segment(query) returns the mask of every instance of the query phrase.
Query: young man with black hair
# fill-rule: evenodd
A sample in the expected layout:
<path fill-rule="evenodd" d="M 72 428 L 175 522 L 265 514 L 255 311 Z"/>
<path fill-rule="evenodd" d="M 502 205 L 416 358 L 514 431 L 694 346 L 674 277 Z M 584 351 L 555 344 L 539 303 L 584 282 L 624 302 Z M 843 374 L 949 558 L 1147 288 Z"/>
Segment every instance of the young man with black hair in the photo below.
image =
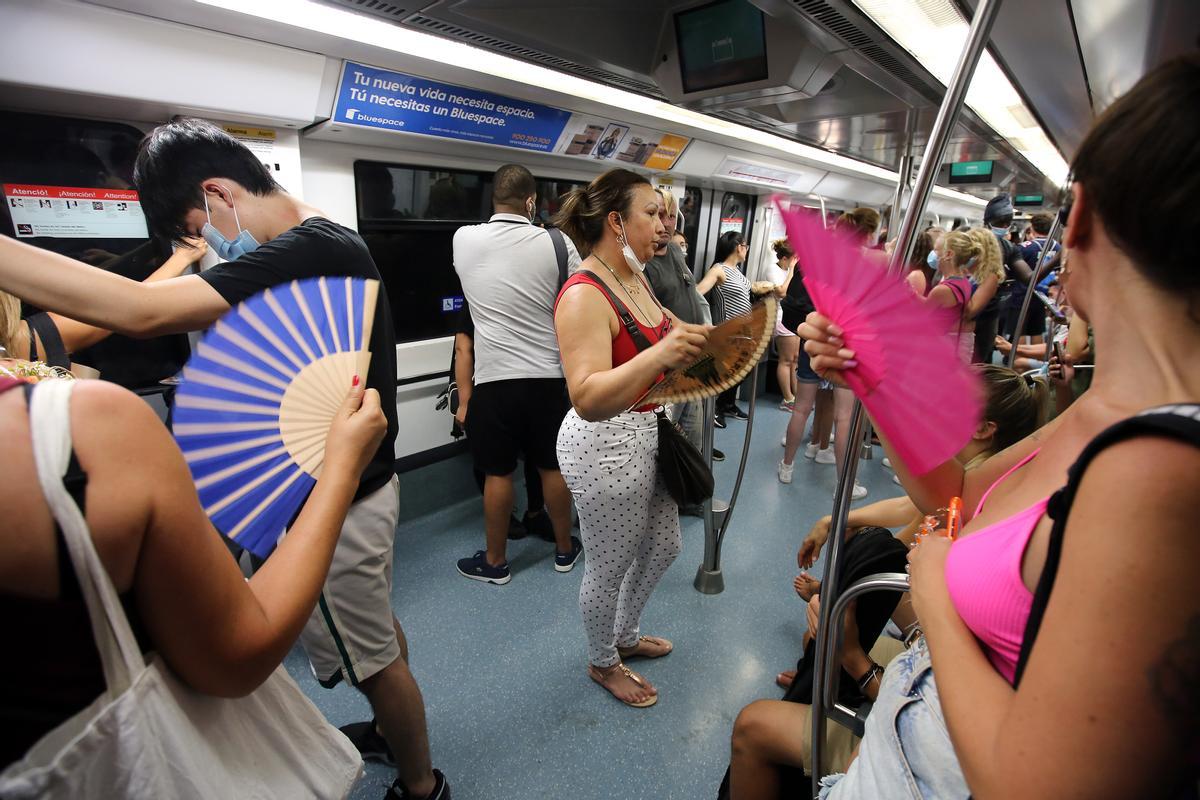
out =
<path fill-rule="evenodd" d="M 984 213 L 984 224 L 990 227 L 1000 245 L 1006 278 L 996 296 L 976 318 L 975 335 L 975 360 L 984 363 L 991 363 L 997 330 L 1005 331 L 1006 338 L 1011 338 L 1007 331 L 1016 324 L 1016 315 L 1019 311 L 1022 287 L 1027 284 L 1033 272 L 1023 258 L 1019 248 L 1008 239 L 1008 230 L 1012 222 L 1014 208 L 1008 194 L 1001 194 L 989 200 Z M 1013 295 L 1017 296 L 1017 307 L 1012 311 Z"/>
<path fill-rule="evenodd" d="M 512 580 L 506 554 L 518 456 L 533 464 L 538 470 L 556 545 L 555 571 L 569 572 L 582 554 L 582 543 L 571 534 L 571 497 L 559 469 L 556 450 L 557 433 L 570 405 L 562 370 L 553 315 L 561 278 L 554 236 L 561 237 L 568 271 L 578 267 L 579 256 L 569 238 L 531 224 L 536 214 L 536 181 L 527 168 L 510 163 L 499 168 L 493 177 L 493 214 L 487 223 L 459 228 L 453 238 L 453 261 L 474 321 L 474 386 L 463 414 L 475 468 L 484 474 L 485 549 L 457 562 L 458 573 L 470 579 L 502 586 Z"/>
<path fill-rule="evenodd" d="M 0 236 L 0 287 L 39 307 L 131 336 L 140 337 L 206 329 L 234 305 L 270 287 L 295 280 L 326 275 L 381 279 L 363 240 L 355 232 L 325 218 L 319 210 L 283 192 L 260 161 L 246 147 L 218 127 L 202 120 L 180 119 L 154 129 L 143 141 L 136 161 L 134 179 L 152 235 L 176 241 L 200 235 L 225 262 L 200 273 L 151 284 L 140 283 Z M 360 723 L 351 731 L 365 756 L 393 759 L 399 773 L 387 797 L 450 800 L 445 777 L 431 767 L 422 696 L 407 664 L 407 642 L 390 606 L 393 542 L 398 513 L 397 483 L 393 468 L 396 431 L 394 330 L 385 288 L 381 285 L 370 342 L 372 357 L 365 384 L 379 392 L 388 432 L 364 473 L 342 531 L 318 605 L 300 637 L 318 679 L 327 688 L 344 679 L 364 693 L 375 711 L 378 724 Z"/>

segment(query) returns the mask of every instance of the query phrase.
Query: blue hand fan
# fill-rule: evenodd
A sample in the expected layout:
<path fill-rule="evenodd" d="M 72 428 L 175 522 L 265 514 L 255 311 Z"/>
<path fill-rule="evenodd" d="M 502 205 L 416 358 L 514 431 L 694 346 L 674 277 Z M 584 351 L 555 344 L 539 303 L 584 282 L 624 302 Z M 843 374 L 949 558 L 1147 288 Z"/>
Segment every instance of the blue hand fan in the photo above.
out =
<path fill-rule="evenodd" d="M 237 305 L 207 332 L 185 367 L 175 398 L 173 432 L 192 473 L 202 506 L 216 528 L 239 545 L 264 558 L 272 551 L 320 475 L 329 426 L 349 391 L 354 375 L 365 376 L 370 358 L 369 344 L 378 290 L 378 280 L 323 277 L 278 285 Z"/>

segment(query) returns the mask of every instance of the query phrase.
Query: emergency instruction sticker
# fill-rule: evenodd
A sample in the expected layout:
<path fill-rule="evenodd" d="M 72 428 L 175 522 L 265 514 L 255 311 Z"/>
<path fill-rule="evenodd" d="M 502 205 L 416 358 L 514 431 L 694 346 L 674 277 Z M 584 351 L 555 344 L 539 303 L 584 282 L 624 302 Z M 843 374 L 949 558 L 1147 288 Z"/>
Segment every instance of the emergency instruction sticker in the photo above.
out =
<path fill-rule="evenodd" d="M 18 238 L 44 237 L 67 238 L 148 238 L 148 231 L 137 192 L 133 190 L 14 184 L 3 184 L 4 202 Z"/>

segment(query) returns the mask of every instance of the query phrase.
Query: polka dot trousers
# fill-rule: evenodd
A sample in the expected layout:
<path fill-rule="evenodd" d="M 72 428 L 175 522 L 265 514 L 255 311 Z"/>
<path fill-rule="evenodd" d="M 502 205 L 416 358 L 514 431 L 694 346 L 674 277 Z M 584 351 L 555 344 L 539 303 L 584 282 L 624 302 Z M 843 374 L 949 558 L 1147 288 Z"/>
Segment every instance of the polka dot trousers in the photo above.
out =
<path fill-rule="evenodd" d="M 611 666 L 620 660 L 616 647 L 632 647 L 638 642 L 641 614 L 655 586 L 679 553 L 682 546 L 677 505 L 669 495 L 657 469 L 658 434 L 656 416 L 651 412 L 627 412 L 601 422 L 586 422 L 572 410 L 565 417 L 558 434 L 557 451 L 560 469 L 578 510 L 586 558 L 579 603 L 587 637 L 590 663 L 601 668 Z"/>

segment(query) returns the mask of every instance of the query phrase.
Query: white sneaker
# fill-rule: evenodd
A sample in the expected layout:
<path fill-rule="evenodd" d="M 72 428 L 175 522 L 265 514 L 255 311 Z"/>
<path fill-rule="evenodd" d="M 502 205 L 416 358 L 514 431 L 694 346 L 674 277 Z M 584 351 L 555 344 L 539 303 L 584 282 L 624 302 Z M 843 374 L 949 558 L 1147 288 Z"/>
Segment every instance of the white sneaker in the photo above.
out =
<path fill-rule="evenodd" d="M 891 461 L 887 456 L 882 459 L 882 465 L 886 468 L 893 469 Z"/>
<path fill-rule="evenodd" d="M 835 454 L 832 447 L 817 451 L 815 454 L 814 461 L 820 464 L 835 464 L 836 462 Z"/>
<path fill-rule="evenodd" d="M 857 483 L 855 483 L 852 493 L 852 500 L 856 501 L 864 498 L 867 496 L 868 492 L 867 488 Z"/>
<path fill-rule="evenodd" d="M 786 484 L 790 484 L 793 479 L 794 464 L 788 464 L 781 460 L 778 466 L 778 478 L 781 483 Z"/>
<path fill-rule="evenodd" d="M 893 482 L 897 485 L 902 485 L 901 481 L 898 476 L 899 475 L 893 475 Z"/>
<path fill-rule="evenodd" d="M 806 447 L 804 454 L 805 458 L 809 459 L 813 459 L 818 453 L 818 445 L 812 443 L 808 443 Z"/>

